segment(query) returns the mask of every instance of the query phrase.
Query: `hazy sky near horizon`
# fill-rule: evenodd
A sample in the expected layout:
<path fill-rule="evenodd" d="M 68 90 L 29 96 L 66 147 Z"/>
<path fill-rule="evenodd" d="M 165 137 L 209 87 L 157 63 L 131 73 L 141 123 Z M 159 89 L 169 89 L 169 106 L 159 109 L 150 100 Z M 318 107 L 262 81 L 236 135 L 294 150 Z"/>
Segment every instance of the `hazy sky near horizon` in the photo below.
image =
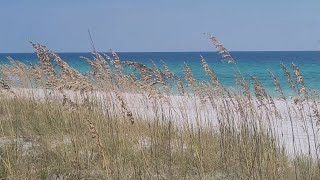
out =
<path fill-rule="evenodd" d="M 28 40 L 45 44 L 55 51 L 60 52 L 89 52 L 91 47 L 87 29 L 90 29 L 96 48 L 100 51 L 108 51 L 109 47 L 117 51 L 143 52 L 152 51 L 213 51 L 214 49 L 207 38 L 203 33 L 208 32 L 214 35 L 230 50 L 246 51 L 269 50 L 320 50 L 320 0 L 303 1 L 299 0 L 270 0 L 266 1 L 246 0 L 231 0 L 227 1 L 215 0 L 163 0 L 159 1 L 141 0 L 56 0 L 52 1 L 48 0 L 1 0 L 0 5 L 0 52 L 34 52 Z"/>

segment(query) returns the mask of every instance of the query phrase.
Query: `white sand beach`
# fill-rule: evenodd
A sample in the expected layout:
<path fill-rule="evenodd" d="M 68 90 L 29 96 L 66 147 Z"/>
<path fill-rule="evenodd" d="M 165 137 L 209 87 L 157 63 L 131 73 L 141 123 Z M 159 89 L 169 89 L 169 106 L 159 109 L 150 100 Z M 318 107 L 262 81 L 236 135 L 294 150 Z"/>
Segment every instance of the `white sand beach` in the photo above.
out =
<path fill-rule="evenodd" d="M 280 144 L 283 144 L 286 150 L 290 154 L 302 154 L 317 157 L 319 141 L 319 135 L 318 131 L 319 127 L 312 117 L 312 112 L 311 105 L 305 106 L 306 103 L 312 104 L 312 102 L 303 102 L 305 104 L 295 105 L 292 100 L 286 101 L 274 100 L 274 106 L 269 105 L 261 106 L 255 99 L 245 111 L 250 112 L 250 110 L 255 111 L 258 116 L 255 116 L 245 119 L 240 115 L 241 111 L 240 107 L 235 103 L 229 99 L 225 98 L 217 98 L 212 101 L 208 100 L 201 102 L 200 98 L 196 97 L 178 96 L 165 96 L 165 98 L 160 100 L 153 100 L 148 98 L 147 95 L 141 94 L 119 93 L 125 102 L 127 107 L 132 113 L 134 119 L 152 120 L 156 117 L 163 117 L 163 119 L 174 119 L 177 125 L 183 125 L 188 124 L 194 126 L 211 126 L 214 128 L 218 128 L 225 114 L 221 114 L 227 107 L 229 112 L 233 112 L 233 114 L 229 114 L 229 119 L 233 119 L 235 126 L 240 128 L 242 120 L 251 122 L 256 121 L 261 126 L 258 128 L 265 128 L 268 132 L 273 134 Z M 79 92 L 69 91 L 63 91 L 67 98 L 74 102 L 83 103 L 85 98 L 95 102 L 101 106 L 102 110 L 112 116 L 125 117 L 124 113 L 114 92 L 108 92 L 94 91 L 84 95 Z M 39 101 L 54 99 L 62 101 L 63 95 L 58 91 L 39 89 L 26 89 L 16 88 L 12 90 L 16 96 L 32 98 Z M 267 108 L 269 113 L 265 112 Z M 243 105 L 241 108 L 245 108 Z"/>

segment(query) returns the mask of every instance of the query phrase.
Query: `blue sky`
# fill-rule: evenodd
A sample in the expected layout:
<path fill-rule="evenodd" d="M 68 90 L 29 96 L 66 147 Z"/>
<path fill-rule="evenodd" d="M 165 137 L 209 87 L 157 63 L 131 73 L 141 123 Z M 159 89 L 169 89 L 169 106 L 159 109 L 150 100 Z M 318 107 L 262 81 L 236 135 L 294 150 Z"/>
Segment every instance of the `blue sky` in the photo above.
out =
<path fill-rule="evenodd" d="M 120 51 L 214 51 L 203 32 L 209 32 L 216 36 L 229 50 L 249 51 L 266 50 L 320 50 L 320 0 L 303 1 L 299 0 L 270 0 L 266 1 L 246 0 L 179 0 L 163 0 L 159 1 L 145 0 L 62 0 L 0 0 L 0 52 L 33 52 L 28 40 L 45 44 L 55 51 L 62 52 L 85 52 L 90 51 L 90 42 L 87 30 L 90 29 L 96 48 L 101 51 L 106 51 L 110 48 Z"/>

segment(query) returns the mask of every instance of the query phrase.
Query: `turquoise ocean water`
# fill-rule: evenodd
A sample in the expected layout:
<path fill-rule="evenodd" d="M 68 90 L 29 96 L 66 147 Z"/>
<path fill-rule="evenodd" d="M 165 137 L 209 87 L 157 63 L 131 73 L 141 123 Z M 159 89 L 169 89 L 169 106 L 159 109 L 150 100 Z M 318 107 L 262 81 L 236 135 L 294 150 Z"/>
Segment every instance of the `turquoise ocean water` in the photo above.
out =
<path fill-rule="evenodd" d="M 232 56 L 234 57 L 243 76 L 249 79 L 250 76 L 256 76 L 270 92 L 272 95 L 273 89 L 272 81 L 267 71 L 267 69 L 271 70 L 279 79 L 282 84 L 285 91 L 289 92 L 289 86 L 280 65 L 281 62 L 285 64 L 293 73 L 291 63 L 297 64 L 301 71 L 307 86 L 311 89 L 318 91 L 320 90 L 320 52 L 314 51 L 268 51 L 266 52 L 231 52 Z M 122 52 L 118 54 L 121 60 L 127 60 L 141 62 L 146 64 L 152 66 L 152 61 L 161 66 L 161 61 L 165 62 L 177 75 L 183 77 L 183 65 L 186 63 L 191 66 L 196 79 L 205 81 L 206 77 L 201 67 L 200 60 L 200 55 L 202 55 L 207 61 L 209 65 L 217 74 L 221 82 L 227 87 L 233 88 L 235 84 L 234 74 L 235 70 L 233 65 L 221 61 L 221 57 L 215 52 Z M 79 56 L 92 57 L 91 53 L 58 53 L 69 65 L 81 72 L 85 73 L 89 71 L 89 67 L 85 60 L 81 59 Z M 8 56 L 25 63 L 38 63 L 37 56 L 33 53 L 0 53 L 0 64 L 4 64 L 8 63 L 7 56 Z"/>

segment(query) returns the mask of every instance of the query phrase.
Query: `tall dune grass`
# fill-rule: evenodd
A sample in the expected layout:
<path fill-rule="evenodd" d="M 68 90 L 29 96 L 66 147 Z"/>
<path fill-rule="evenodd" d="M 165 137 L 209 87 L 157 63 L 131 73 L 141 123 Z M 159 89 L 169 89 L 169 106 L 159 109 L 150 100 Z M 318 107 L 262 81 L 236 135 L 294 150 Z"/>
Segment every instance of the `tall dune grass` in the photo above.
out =
<path fill-rule="evenodd" d="M 198 81 L 193 75 L 192 69 L 185 63 L 183 70 L 184 77 L 176 76 L 165 63 L 162 68 L 155 65 L 149 67 L 141 63 L 122 60 L 113 50 L 108 54 L 93 51 L 92 57 L 82 57 L 91 67 L 91 72 L 85 75 L 72 68 L 55 53 L 43 45 L 31 43 L 39 59 L 39 65 L 27 65 L 10 58 L 10 64 L 1 66 L 0 123 L 0 177 L 7 179 L 319 179 L 320 173 L 318 130 L 320 121 L 318 98 L 309 91 L 297 66 L 292 63 L 292 71 L 284 64 L 280 65 L 288 79 L 289 86 L 297 93 L 293 98 L 286 97 L 276 76 L 269 69 L 270 79 L 274 84 L 279 100 L 270 96 L 259 80 L 252 75 L 250 81 L 242 76 L 236 61 L 222 44 L 213 35 L 208 37 L 226 62 L 235 67 L 236 91 L 224 87 L 212 68 L 207 63 L 205 57 L 199 56 L 199 65 L 203 67 L 203 72 L 209 77 L 209 81 Z M 254 88 L 254 94 L 249 91 L 250 82 Z M 126 68 L 131 68 L 134 73 L 127 73 Z"/>

